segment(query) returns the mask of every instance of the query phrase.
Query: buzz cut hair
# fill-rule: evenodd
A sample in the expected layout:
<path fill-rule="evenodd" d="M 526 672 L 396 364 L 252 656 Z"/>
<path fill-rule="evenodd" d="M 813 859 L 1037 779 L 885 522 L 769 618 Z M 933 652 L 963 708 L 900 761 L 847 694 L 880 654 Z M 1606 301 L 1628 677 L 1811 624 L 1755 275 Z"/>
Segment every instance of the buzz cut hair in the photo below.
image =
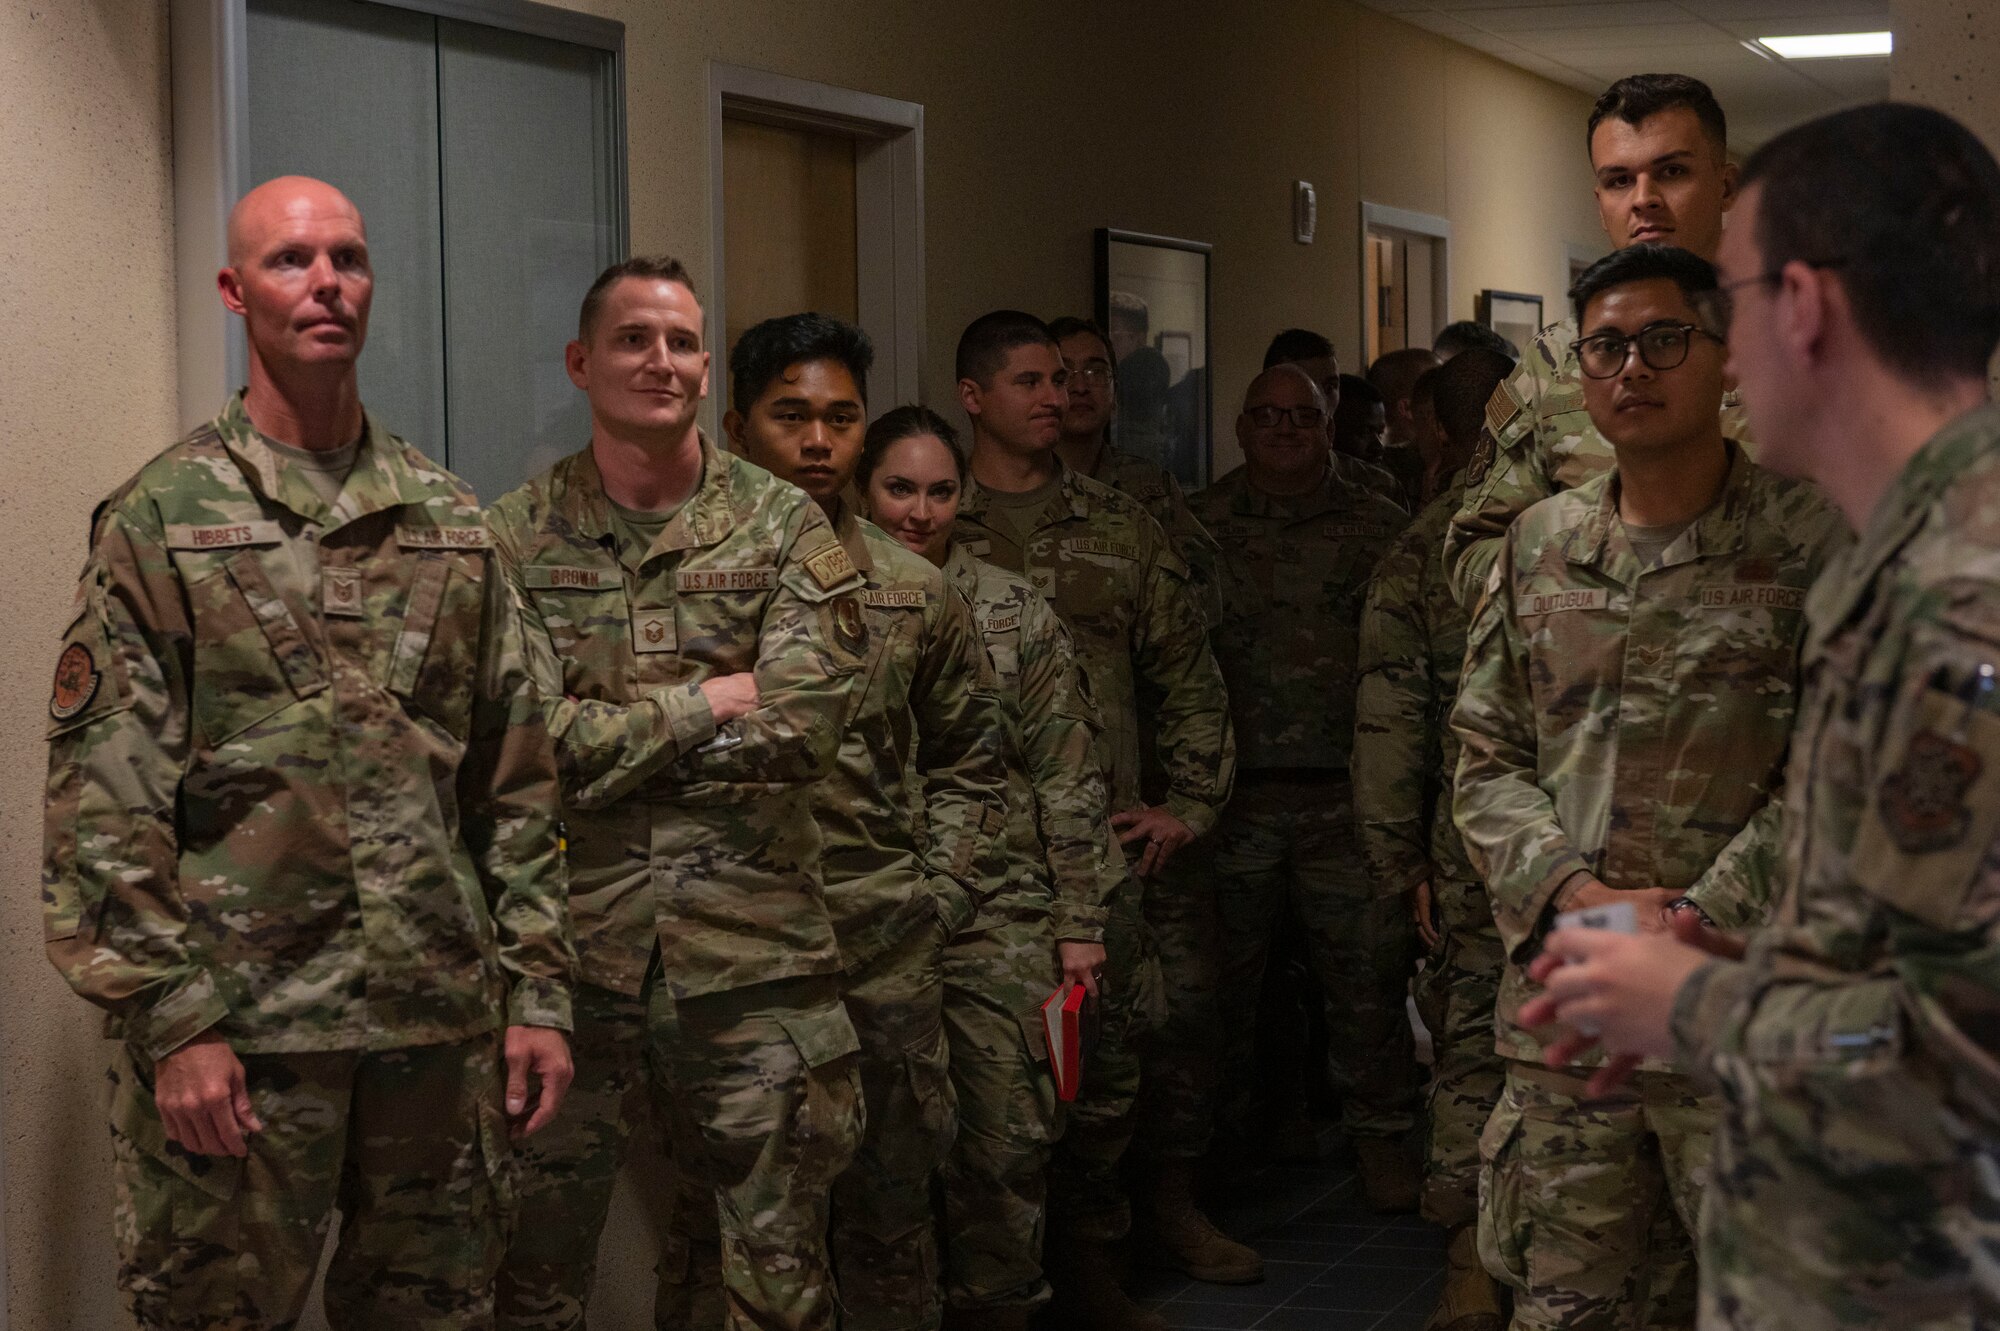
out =
<path fill-rule="evenodd" d="M 1650 242 L 1626 247 L 1599 259 L 1579 275 L 1568 293 L 1581 331 L 1587 307 L 1591 300 L 1613 288 L 1647 280 L 1671 280 L 1691 305 L 1698 305 L 1697 297 L 1718 289 L 1717 271 L 1709 261 L 1684 249 Z M 1707 326 L 1709 319 L 1700 319 L 1707 332 L 1720 338 L 1725 330 Z"/>
<path fill-rule="evenodd" d="M 1052 337 L 1058 344 L 1074 336 L 1087 335 L 1099 341 L 1103 346 L 1106 360 L 1115 364 L 1116 357 L 1107 334 L 1094 320 L 1076 316 L 1065 315 L 1049 321 L 1048 328 Z"/>
<path fill-rule="evenodd" d="M 577 336 L 579 341 L 589 344 L 596 323 L 612 286 L 626 278 L 668 281 L 680 284 L 699 302 L 699 295 L 689 271 L 678 257 L 663 255 L 631 257 L 605 268 L 587 290 L 580 305 Z"/>
<path fill-rule="evenodd" d="M 1692 111 L 1719 154 L 1727 152 L 1727 124 L 1725 114 L 1707 84 L 1688 75 L 1652 73 L 1627 76 L 1610 85 L 1596 100 L 1587 124 L 1586 147 L 1588 152 L 1598 126 L 1613 118 L 1635 127 L 1653 116 L 1672 109 L 1685 108 Z"/>
<path fill-rule="evenodd" d="M 1293 364 L 1306 360 L 1335 357 L 1335 350 L 1330 340 L 1318 332 L 1300 328 L 1288 328 L 1274 336 L 1265 353 L 1262 368 L 1269 369 L 1280 365 Z"/>
<path fill-rule="evenodd" d="M 1021 346 L 1041 345 L 1056 349 L 1057 342 L 1048 325 L 1034 315 L 1019 310 L 1003 309 L 990 312 L 972 321 L 961 334 L 955 353 L 955 375 L 960 380 L 970 380 L 985 388 L 1004 366 L 1010 354 Z"/>

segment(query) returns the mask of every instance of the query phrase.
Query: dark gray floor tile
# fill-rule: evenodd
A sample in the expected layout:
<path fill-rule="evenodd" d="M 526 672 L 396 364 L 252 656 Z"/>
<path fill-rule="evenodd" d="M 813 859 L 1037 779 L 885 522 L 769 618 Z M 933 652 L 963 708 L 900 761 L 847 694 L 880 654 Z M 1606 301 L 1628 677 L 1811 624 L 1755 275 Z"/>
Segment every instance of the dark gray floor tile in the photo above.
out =
<path fill-rule="evenodd" d="M 1156 1309 L 1176 1331 L 1192 1331 L 1215 1328 L 1225 1331 L 1239 1331 L 1258 1326 L 1272 1310 L 1268 1305 L 1251 1305 L 1220 1303 L 1199 1304 L 1180 1302 L 1169 1302 Z M 1085 1328 L 1076 1328 L 1072 1331 L 1089 1331 Z"/>
<path fill-rule="evenodd" d="M 1432 1278 L 1424 1272 L 1395 1267 L 1342 1265 L 1326 1269 L 1310 1286 L 1291 1301 L 1293 1306 L 1364 1311 L 1383 1313 L 1398 1309 L 1412 1296 L 1421 1294 Z"/>
<path fill-rule="evenodd" d="M 1443 1269 L 1444 1257 L 1438 1250 L 1422 1247 L 1407 1247 L 1371 1241 L 1352 1249 L 1339 1260 L 1339 1265 L 1394 1267 L 1426 1274 Z"/>
<path fill-rule="evenodd" d="M 1266 1261 L 1266 1280 L 1259 1284 L 1230 1286 L 1195 1284 L 1174 1299 L 1176 1303 L 1221 1303 L 1244 1304 L 1275 1308 L 1297 1293 L 1309 1287 L 1330 1268 L 1327 1264 L 1312 1262 Z"/>
<path fill-rule="evenodd" d="M 1255 1325 L 1258 1331 L 1374 1331 L 1381 1319 L 1378 1313 L 1305 1308 L 1289 1306 L 1274 1311 Z"/>

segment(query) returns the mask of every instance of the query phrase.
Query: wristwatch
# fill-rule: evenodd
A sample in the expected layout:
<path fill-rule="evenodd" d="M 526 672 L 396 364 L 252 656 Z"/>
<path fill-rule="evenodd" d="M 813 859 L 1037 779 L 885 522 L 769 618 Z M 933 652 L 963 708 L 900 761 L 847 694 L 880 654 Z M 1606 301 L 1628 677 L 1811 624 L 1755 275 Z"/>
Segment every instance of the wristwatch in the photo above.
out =
<path fill-rule="evenodd" d="M 1666 909 L 1669 914 L 1692 912 L 1706 927 L 1716 928 L 1714 920 L 1699 904 L 1689 897 L 1683 896 L 1670 903 Z"/>

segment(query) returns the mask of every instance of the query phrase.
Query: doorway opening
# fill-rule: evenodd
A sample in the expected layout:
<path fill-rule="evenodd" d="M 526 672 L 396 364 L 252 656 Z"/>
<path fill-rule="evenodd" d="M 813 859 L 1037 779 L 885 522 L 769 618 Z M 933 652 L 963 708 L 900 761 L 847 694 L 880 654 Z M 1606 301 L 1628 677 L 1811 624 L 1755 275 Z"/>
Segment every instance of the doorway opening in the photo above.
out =
<path fill-rule="evenodd" d="M 1449 319 L 1449 220 L 1440 217 L 1364 202 L 1362 206 L 1362 322 L 1363 368 L 1387 352 L 1415 346 L 1428 348 Z"/>

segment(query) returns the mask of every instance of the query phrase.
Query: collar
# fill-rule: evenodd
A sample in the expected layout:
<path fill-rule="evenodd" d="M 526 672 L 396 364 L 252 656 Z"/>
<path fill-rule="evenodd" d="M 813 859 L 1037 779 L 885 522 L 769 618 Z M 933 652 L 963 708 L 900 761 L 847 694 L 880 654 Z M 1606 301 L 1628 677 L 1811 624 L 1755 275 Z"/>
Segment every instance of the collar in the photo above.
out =
<path fill-rule="evenodd" d="M 364 409 L 364 429 L 353 465 L 336 503 L 329 507 L 296 470 L 285 466 L 248 418 L 242 391 L 232 397 L 211 425 L 258 495 L 332 531 L 370 514 L 406 506 L 446 505 L 463 508 L 470 497 L 461 482 L 404 444 Z"/>
<path fill-rule="evenodd" d="M 1757 473 L 1745 450 L 1733 440 L 1724 440 L 1730 452 L 1730 465 L 1719 497 L 1671 544 L 1657 567 L 1666 568 L 1702 557 L 1732 553 L 1742 548 L 1755 507 L 1753 486 Z M 1594 567 L 1630 586 L 1643 571 L 1618 518 L 1618 472 L 1616 468 L 1593 484 L 1598 488 L 1589 512 L 1563 536 L 1563 555 L 1569 563 Z"/>
<path fill-rule="evenodd" d="M 1059 456 L 1054 459 L 1058 470 L 1056 491 L 1042 509 L 1044 518 L 1059 505 L 1067 517 L 1087 518 L 1092 509 L 1078 482 L 1078 474 L 1068 467 Z M 959 515 L 985 523 L 985 514 L 991 506 L 989 492 L 970 474 L 961 495 Z"/>
<path fill-rule="evenodd" d="M 839 520 L 833 524 L 835 534 L 851 561 L 867 581 L 872 581 L 875 563 L 855 505 L 843 498 Z"/>
<path fill-rule="evenodd" d="M 701 478 L 694 492 L 662 530 L 648 550 L 642 563 L 664 554 L 718 544 L 735 526 L 733 459 L 715 447 L 704 433 L 698 433 L 701 455 Z M 592 450 L 588 446 L 555 465 L 550 496 L 551 510 L 562 517 L 577 534 L 615 549 L 616 541 L 611 508 Z"/>
<path fill-rule="evenodd" d="M 1295 495 L 1275 496 L 1260 490 L 1251 482 L 1247 465 L 1237 468 L 1214 485 L 1226 495 L 1229 513 L 1240 516 L 1291 521 L 1301 521 L 1333 512 L 1355 509 L 1364 505 L 1368 492 L 1351 485 L 1339 477 L 1329 456 L 1318 483 L 1311 489 Z"/>
<path fill-rule="evenodd" d="M 1823 579 L 1829 601 L 1815 610 L 1812 622 L 1826 631 L 1845 621 L 1887 564 L 1922 527 L 1946 489 L 1969 467 L 1995 448 L 2000 439 L 2000 404 L 1988 403 L 1948 423 L 1916 452 L 1884 493 L 1840 567 L 1840 577 Z"/>

